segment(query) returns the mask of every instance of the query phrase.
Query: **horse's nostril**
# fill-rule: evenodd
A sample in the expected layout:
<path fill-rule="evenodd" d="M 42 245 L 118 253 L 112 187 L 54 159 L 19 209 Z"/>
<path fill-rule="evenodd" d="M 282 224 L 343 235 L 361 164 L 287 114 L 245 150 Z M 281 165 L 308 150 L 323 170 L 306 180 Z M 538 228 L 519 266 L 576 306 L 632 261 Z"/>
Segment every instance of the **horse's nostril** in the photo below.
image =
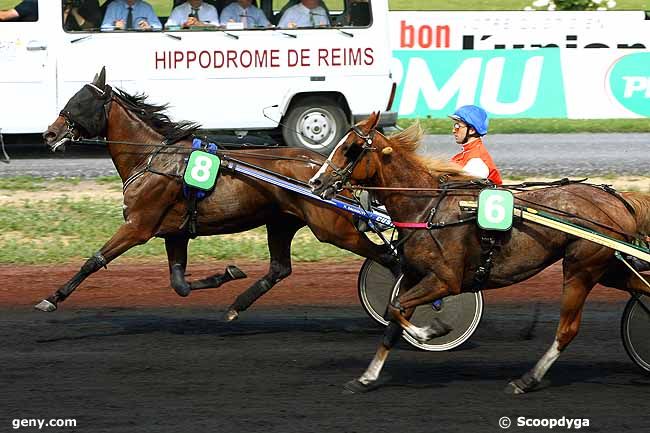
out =
<path fill-rule="evenodd" d="M 321 181 L 317 179 L 311 179 L 309 182 L 309 184 L 313 187 L 317 187 L 321 185 Z"/>
<path fill-rule="evenodd" d="M 46 141 L 47 141 L 51 140 L 55 138 L 56 134 L 50 131 L 46 131 L 43 135 L 43 139 Z"/>

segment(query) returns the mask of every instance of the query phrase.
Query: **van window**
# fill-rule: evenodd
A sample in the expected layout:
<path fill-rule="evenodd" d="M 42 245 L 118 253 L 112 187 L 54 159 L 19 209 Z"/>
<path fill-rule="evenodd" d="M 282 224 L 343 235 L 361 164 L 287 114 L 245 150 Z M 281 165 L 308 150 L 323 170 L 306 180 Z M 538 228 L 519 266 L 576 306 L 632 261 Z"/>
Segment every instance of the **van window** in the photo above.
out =
<path fill-rule="evenodd" d="M 204 30 L 233 30 L 254 29 L 258 30 L 269 29 L 279 25 L 283 28 L 367 27 L 371 25 L 370 0 L 303 0 L 313 2 L 317 5 L 316 12 L 310 16 L 300 17 L 300 12 L 294 11 L 292 17 L 282 22 L 283 15 L 291 8 L 299 4 L 302 0 L 252 0 L 255 11 L 242 20 L 241 15 L 231 10 L 224 14 L 224 9 L 238 0 L 204 0 L 205 12 L 198 11 L 202 21 L 195 25 L 187 25 L 187 6 L 185 0 L 145 0 L 153 9 L 153 13 L 160 23 L 157 27 L 153 22 L 151 26 L 154 31 L 162 28 L 173 31 Z M 62 0 L 62 24 L 65 32 L 122 30 L 123 23 L 116 24 L 116 16 L 107 17 L 107 10 L 112 3 L 125 0 Z M 210 10 L 218 13 L 212 12 L 208 15 L 201 16 Z M 13 0 L 0 0 L 1 3 Z M 176 7 L 182 8 L 174 13 Z M 240 24 L 241 20 L 248 24 Z M 143 17 L 133 17 L 137 20 Z M 121 21 L 127 19 L 123 16 Z M 218 19 L 219 25 L 215 24 Z"/>
<path fill-rule="evenodd" d="M 38 0 L 25 0 L 21 1 L 17 0 L 0 0 L 0 22 L 33 22 L 38 21 Z"/>
<path fill-rule="evenodd" d="M 314 14 L 314 18 L 321 19 L 325 14 L 329 21 L 328 26 L 322 24 L 322 21 L 312 24 L 312 22 L 305 22 L 302 24 L 291 25 L 291 19 L 283 18 L 289 9 L 302 2 L 299 0 L 273 0 L 273 22 L 280 27 L 285 28 L 308 27 L 367 27 L 371 25 L 370 0 L 310 0 L 321 8 Z"/>
<path fill-rule="evenodd" d="M 98 31 L 100 27 L 103 14 L 102 5 L 106 5 L 107 1 L 89 0 L 62 0 L 62 24 L 65 31 Z"/>
<path fill-rule="evenodd" d="M 172 0 L 153 1 L 138 1 L 133 3 L 132 7 L 128 6 L 126 0 L 107 0 L 101 7 L 103 15 L 100 27 L 101 31 L 158 31 L 163 29 L 163 23 L 160 18 L 161 11 L 169 11 L 172 4 Z M 96 4 L 97 0 L 85 0 Z"/>

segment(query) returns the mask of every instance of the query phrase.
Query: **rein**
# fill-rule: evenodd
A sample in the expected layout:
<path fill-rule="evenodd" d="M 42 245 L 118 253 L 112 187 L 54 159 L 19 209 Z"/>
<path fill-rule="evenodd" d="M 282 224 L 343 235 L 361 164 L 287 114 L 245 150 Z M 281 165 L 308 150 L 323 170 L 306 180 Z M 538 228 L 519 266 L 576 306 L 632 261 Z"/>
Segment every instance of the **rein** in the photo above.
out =
<path fill-rule="evenodd" d="M 138 147 L 156 148 L 157 153 L 164 149 L 173 150 L 169 152 L 164 153 L 167 154 L 189 155 L 194 149 L 179 145 L 165 144 L 165 141 L 159 144 L 154 143 L 150 144 L 145 143 L 102 139 L 85 139 L 68 139 L 72 145 L 86 145 L 107 146 L 111 144 L 122 144 Z M 236 155 L 239 157 L 250 157 L 259 159 L 274 160 L 286 160 L 304 162 L 322 166 L 323 162 L 307 157 L 296 157 L 272 155 L 250 152 L 242 152 L 246 149 L 219 149 L 216 154 L 231 155 Z M 134 152 L 122 152 L 128 154 L 141 154 L 147 152 L 132 151 Z M 274 149 L 279 147 L 270 147 Z"/>
<path fill-rule="evenodd" d="M 160 144 L 151 144 L 103 139 L 78 139 L 73 142 L 79 144 L 92 144 L 97 145 L 122 144 L 146 147 L 150 148 L 155 147 L 154 151 L 150 153 L 144 168 L 138 170 L 127 178 L 122 186 L 122 193 L 125 193 L 128 187 L 139 178 L 146 173 L 151 173 L 171 178 L 177 181 L 183 177 L 179 174 L 173 173 L 165 173 L 152 168 L 154 158 L 160 154 L 162 150 L 173 150 L 170 152 L 165 152 L 166 155 L 188 155 L 195 150 L 179 145 L 165 145 L 164 141 Z M 263 172 L 277 176 L 286 180 L 291 180 L 304 186 L 309 186 L 305 183 L 274 172 L 263 167 L 259 167 L 241 160 L 237 158 L 252 158 L 269 160 L 274 161 L 296 161 L 311 164 L 320 165 L 322 162 L 306 157 L 268 155 L 260 153 L 248 152 L 243 152 L 240 150 L 220 150 L 216 153 L 222 156 L 225 161 L 246 165 L 250 165 Z M 129 152 L 133 154 L 143 154 L 146 152 Z"/>
<path fill-rule="evenodd" d="M 416 192 L 441 192 L 440 197 L 444 197 L 448 191 L 465 191 L 483 186 L 488 187 L 494 184 L 481 180 L 472 180 L 467 182 L 459 182 L 448 185 L 453 187 L 430 188 L 408 187 L 383 187 L 343 186 L 342 189 L 355 190 L 372 190 Z M 533 187 L 539 187 L 554 188 L 576 183 L 580 183 L 604 190 L 612 194 L 624 203 L 628 211 L 634 216 L 635 212 L 627 202 L 607 185 L 598 185 L 585 183 L 586 179 L 572 180 L 564 178 L 557 181 L 547 182 L 528 182 L 512 185 L 503 185 L 503 189 L 524 192 Z M 545 209 L 562 216 L 579 220 L 616 233 L 630 239 L 637 239 L 636 235 L 605 224 L 600 223 L 563 210 L 514 196 L 515 200 Z M 425 229 L 429 230 L 457 225 L 475 220 L 476 216 L 448 223 L 442 222 L 433 225 L 431 220 L 433 216 L 431 213 L 425 222 L 403 222 L 393 221 L 393 225 L 398 228 L 415 229 Z M 435 212 L 437 205 L 431 210 Z"/>

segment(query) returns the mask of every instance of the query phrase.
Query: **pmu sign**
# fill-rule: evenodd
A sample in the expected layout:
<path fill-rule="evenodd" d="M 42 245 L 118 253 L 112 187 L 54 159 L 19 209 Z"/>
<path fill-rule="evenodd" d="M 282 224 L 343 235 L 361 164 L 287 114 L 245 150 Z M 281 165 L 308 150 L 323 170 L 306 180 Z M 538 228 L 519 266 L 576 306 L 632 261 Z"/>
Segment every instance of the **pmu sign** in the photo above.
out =
<path fill-rule="evenodd" d="M 444 117 L 457 107 L 468 104 L 479 104 L 494 117 L 563 118 L 567 116 L 559 49 L 541 49 L 537 50 L 456 51 L 408 50 L 393 51 L 394 60 L 392 71 L 398 85 L 396 99 L 400 117 Z"/>
<path fill-rule="evenodd" d="M 612 96 L 624 107 L 628 110 L 638 115 L 650 117 L 650 53 L 646 52 L 630 54 L 619 59 L 610 70 L 608 76 L 609 85 Z"/>

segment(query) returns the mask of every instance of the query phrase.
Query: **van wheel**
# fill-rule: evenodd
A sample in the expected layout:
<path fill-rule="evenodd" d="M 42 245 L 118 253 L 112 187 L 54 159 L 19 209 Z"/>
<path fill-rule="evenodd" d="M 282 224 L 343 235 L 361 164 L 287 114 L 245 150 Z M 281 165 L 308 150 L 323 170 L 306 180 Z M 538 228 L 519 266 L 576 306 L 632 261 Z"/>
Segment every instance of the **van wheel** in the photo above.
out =
<path fill-rule="evenodd" d="M 310 149 L 325 155 L 329 155 L 349 126 L 345 114 L 341 108 L 328 99 L 322 98 L 315 98 L 302 101 L 293 107 L 287 116 L 282 129 L 283 138 L 288 146 Z"/>

